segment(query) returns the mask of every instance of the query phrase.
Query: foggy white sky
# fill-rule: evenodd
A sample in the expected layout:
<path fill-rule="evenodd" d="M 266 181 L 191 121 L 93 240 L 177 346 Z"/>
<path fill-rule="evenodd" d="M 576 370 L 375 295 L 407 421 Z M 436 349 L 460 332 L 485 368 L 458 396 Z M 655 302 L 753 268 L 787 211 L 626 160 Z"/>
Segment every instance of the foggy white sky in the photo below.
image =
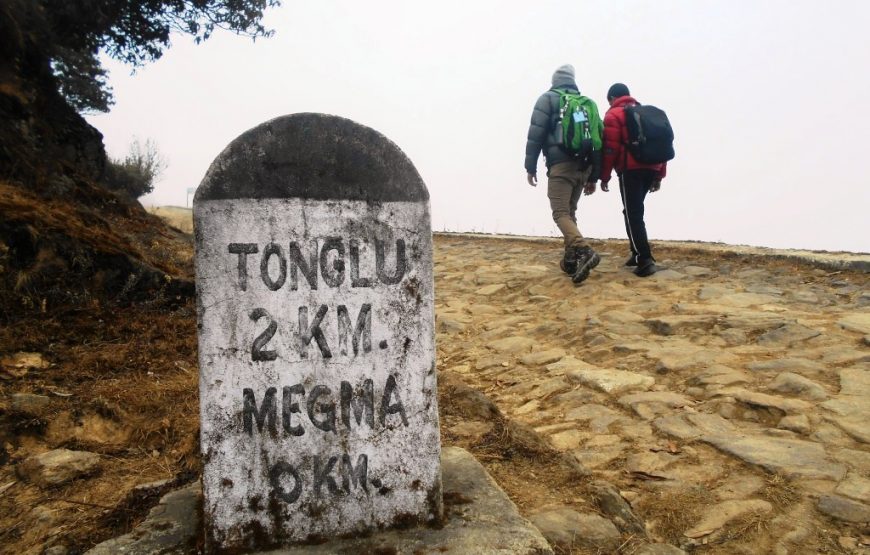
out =
<path fill-rule="evenodd" d="M 289 113 L 313 111 L 336 114 L 375 128 L 398 144 L 413 161 L 431 192 L 434 229 L 546 235 L 559 235 L 549 213 L 542 158 L 538 171 L 543 183 L 533 189 L 526 184 L 523 162 L 526 135 L 533 103 L 549 87 L 552 71 L 564 62 L 575 65 L 580 89 L 606 110 L 605 90 L 615 81 L 625 82 L 638 100 L 665 108 L 675 129 L 677 155 L 660 192 L 647 198 L 647 226 L 652 239 L 688 239 L 779 247 L 870 252 L 870 180 L 865 160 L 870 159 L 868 92 L 870 2 L 842 0 L 823 5 L 805 0 L 667 0 L 651 1 L 605 0 L 514 2 L 441 0 L 437 2 L 286 0 L 284 6 L 267 14 L 266 24 L 276 30 L 275 37 L 255 42 L 223 32 L 197 47 L 188 36 L 178 36 L 163 58 L 131 75 L 128 66 L 108 62 L 117 103 L 109 114 L 87 118 L 104 134 L 108 153 L 121 158 L 134 138 L 154 140 L 170 164 L 162 179 L 143 203 L 185 205 L 186 189 L 198 185 L 211 161 L 234 137 L 266 120 Z M 580 231 L 591 237 L 625 237 L 619 194 L 616 188 L 580 200 Z"/>

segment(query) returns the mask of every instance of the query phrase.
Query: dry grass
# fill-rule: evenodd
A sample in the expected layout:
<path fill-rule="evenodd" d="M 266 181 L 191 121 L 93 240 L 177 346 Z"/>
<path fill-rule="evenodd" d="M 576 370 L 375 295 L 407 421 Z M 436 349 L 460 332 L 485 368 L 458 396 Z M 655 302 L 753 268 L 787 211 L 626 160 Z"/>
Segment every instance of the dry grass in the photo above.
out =
<path fill-rule="evenodd" d="M 779 511 L 785 510 L 803 498 L 802 494 L 796 485 L 790 480 L 778 474 L 768 475 L 765 485 L 759 492 L 761 497 L 769 502 Z"/>
<path fill-rule="evenodd" d="M 652 492 L 641 500 L 636 508 L 639 516 L 649 523 L 653 523 L 655 534 L 663 538 L 668 542 L 677 545 L 685 538 L 683 534 L 693 526 L 701 517 L 705 508 L 709 506 L 715 501 L 715 497 L 709 488 L 703 485 L 697 485 L 689 488 L 676 491 L 662 490 Z"/>
<path fill-rule="evenodd" d="M 0 382 L 0 399 L 14 392 L 31 392 L 50 396 L 51 402 L 45 425 L 26 416 L 6 412 L 0 416 L 0 441 L 11 463 L 0 468 L 0 484 L 18 481 L 11 469 L 24 456 L 54 448 L 86 449 L 100 454 L 103 462 L 100 474 L 48 491 L 19 481 L 0 498 L 0 545 L 18 552 L 59 541 L 75 552 L 128 529 L 143 517 L 149 506 L 132 504 L 127 500 L 136 485 L 163 479 L 189 479 L 199 473 L 198 440 L 198 402 L 195 321 L 191 304 L 173 312 L 140 306 L 126 309 L 76 311 L 23 320 L 0 331 L 0 352 L 15 348 L 41 351 L 54 365 L 44 371 L 33 371 L 16 381 Z M 34 524 L 36 516 L 28 511 L 37 506 L 45 507 L 51 514 L 45 525 Z M 57 397 L 51 392 L 61 390 L 71 397 Z M 106 423 L 103 427 L 86 427 L 89 422 Z"/>
<path fill-rule="evenodd" d="M 162 206 L 158 207 L 147 207 L 146 209 L 149 213 L 159 217 L 171 226 L 185 233 L 191 234 L 193 231 L 192 210 L 188 208 L 169 206 Z"/>

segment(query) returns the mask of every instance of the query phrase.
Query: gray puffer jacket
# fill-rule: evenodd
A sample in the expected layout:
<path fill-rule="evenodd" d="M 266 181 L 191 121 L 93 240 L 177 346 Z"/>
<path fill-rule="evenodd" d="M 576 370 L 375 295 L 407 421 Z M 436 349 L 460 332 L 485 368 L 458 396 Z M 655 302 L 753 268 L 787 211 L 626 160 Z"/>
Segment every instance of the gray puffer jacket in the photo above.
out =
<path fill-rule="evenodd" d="M 559 163 L 574 159 L 561 148 L 561 131 L 557 124 L 559 109 L 559 93 L 549 90 L 540 96 L 534 107 L 528 132 L 525 156 L 525 168 L 528 173 L 533 175 L 537 174 L 537 164 L 539 155 L 543 151 L 547 168 Z M 584 161 L 583 165 L 584 169 L 591 163 L 593 169 L 590 175 L 597 177 L 600 172 L 601 151 L 594 151 L 590 160 Z M 553 88 L 567 89 L 579 92 L 577 85 L 572 79 L 554 83 Z"/>

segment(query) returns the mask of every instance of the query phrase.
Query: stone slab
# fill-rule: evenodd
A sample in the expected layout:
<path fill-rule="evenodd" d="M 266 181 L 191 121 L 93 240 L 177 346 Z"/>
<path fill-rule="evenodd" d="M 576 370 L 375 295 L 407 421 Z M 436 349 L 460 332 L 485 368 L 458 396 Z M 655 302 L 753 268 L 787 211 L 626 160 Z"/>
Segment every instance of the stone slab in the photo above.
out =
<path fill-rule="evenodd" d="M 578 368 L 568 372 L 566 376 L 568 380 L 587 386 L 612 395 L 616 395 L 631 390 L 647 390 L 655 384 L 655 378 L 634 372 L 613 369 L 593 368 Z"/>
<path fill-rule="evenodd" d="M 396 555 L 455 553 L 552 555 L 553 551 L 539 531 L 520 515 L 516 507 L 471 454 L 460 448 L 450 447 L 443 450 L 441 456 L 444 488 L 447 508 L 443 527 L 419 527 L 378 532 L 366 537 L 339 539 L 316 545 L 292 546 L 264 552 L 269 555 L 292 555 L 354 553 L 388 553 Z M 201 500 L 198 484 L 166 495 L 145 521 L 129 534 L 103 543 L 90 550 L 87 555 L 113 555 L 120 552 L 129 555 L 192 554 L 199 524 L 197 505 Z"/>
<path fill-rule="evenodd" d="M 441 501 L 434 334 L 434 300 L 431 222 L 426 188 L 412 164 L 396 146 L 377 132 L 340 117 L 297 113 L 267 122 L 238 137 L 214 160 L 194 198 L 200 378 L 200 413 L 206 543 L 208 550 L 271 546 L 318 537 L 354 533 L 411 521 L 431 521 L 440 517 Z"/>
<path fill-rule="evenodd" d="M 151 509 L 146 519 L 131 532 L 122 536 L 104 542 L 87 551 L 85 555 L 169 555 L 195 553 L 195 544 L 200 529 L 201 521 L 199 508 L 202 501 L 202 488 L 198 481 L 183 488 L 164 495 L 156 506 Z"/>
<path fill-rule="evenodd" d="M 841 480 L 846 475 L 846 466 L 830 461 L 823 446 L 815 442 L 809 441 L 762 436 L 712 434 L 703 436 L 699 439 L 716 447 L 722 451 L 737 457 L 748 463 L 757 465 L 769 471 L 789 477 Z"/>

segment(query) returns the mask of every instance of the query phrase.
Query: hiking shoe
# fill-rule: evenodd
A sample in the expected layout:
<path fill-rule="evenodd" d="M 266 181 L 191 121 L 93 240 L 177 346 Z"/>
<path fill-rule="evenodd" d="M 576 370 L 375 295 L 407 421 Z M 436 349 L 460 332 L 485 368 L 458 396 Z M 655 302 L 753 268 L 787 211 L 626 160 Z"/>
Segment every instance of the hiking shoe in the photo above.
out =
<path fill-rule="evenodd" d="M 647 277 L 652 275 L 658 271 L 658 268 L 655 264 L 654 260 L 649 260 L 642 263 L 639 263 L 637 268 L 634 271 L 635 275 L 642 277 Z"/>
<path fill-rule="evenodd" d="M 572 276 L 576 271 L 577 267 L 577 256 L 574 248 L 565 248 L 565 253 L 559 264 L 562 271 Z"/>
<path fill-rule="evenodd" d="M 573 283 L 580 283 L 588 278 L 590 271 L 598 265 L 600 261 L 600 257 L 591 247 L 583 246 L 575 249 L 577 261 L 577 267 L 572 276 Z"/>
<path fill-rule="evenodd" d="M 625 261 L 624 266 L 627 267 L 637 267 L 638 265 L 637 256 L 633 254 Z"/>

